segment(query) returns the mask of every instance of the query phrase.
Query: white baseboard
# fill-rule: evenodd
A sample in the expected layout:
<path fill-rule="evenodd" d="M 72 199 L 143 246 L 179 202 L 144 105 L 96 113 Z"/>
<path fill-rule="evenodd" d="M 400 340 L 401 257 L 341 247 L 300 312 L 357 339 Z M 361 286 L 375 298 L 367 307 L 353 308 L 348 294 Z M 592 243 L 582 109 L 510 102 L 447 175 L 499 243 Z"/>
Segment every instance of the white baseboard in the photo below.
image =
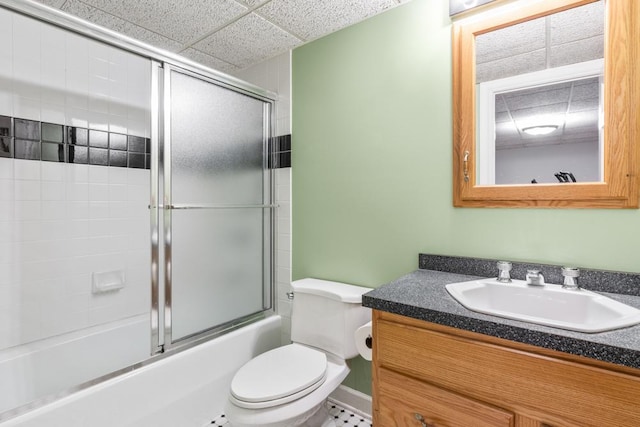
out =
<path fill-rule="evenodd" d="M 368 395 L 346 386 L 340 385 L 329 397 L 329 399 L 337 403 L 344 408 L 366 418 L 371 419 L 372 409 L 372 397 Z"/>

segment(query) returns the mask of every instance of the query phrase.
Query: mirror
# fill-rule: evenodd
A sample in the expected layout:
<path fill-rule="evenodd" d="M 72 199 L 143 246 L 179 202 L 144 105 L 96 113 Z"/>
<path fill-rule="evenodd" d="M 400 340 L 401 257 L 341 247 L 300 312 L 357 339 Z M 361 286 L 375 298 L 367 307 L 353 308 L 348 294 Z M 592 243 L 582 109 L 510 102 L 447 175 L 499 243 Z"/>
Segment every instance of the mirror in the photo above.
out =
<path fill-rule="evenodd" d="M 454 93 L 454 206 L 486 207 L 638 207 L 637 140 L 639 126 L 634 117 L 638 101 L 636 53 L 633 46 L 640 34 L 637 28 L 639 11 L 632 0 L 551 0 L 542 2 L 495 2 L 500 6 L 453 23 Z"/>

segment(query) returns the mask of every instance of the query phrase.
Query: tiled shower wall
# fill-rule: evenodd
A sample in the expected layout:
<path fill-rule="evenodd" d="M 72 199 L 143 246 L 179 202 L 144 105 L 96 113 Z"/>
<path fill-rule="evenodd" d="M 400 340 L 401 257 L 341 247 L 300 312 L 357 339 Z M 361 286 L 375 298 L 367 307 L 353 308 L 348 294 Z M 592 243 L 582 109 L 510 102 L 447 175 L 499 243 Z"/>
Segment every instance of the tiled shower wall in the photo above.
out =
<path fill-rule="evenodd" d="M 285 149 L 280 147 L 279 151 L 284 151 L 284 156 L 279 156 L 286 161 L 281 162 L 275 170 L 275 184 L 276 190 L 275 201 L 279 206 L 277 210 L 276 251 L 276 290 L 277 294 L 276 309 L 283 319 L 282 343 L 287 345 L 290 341 L 291 321 L 291 303 L 286 294 L 291 291 L 291 183 L 290 138 L 280 138 L 281 141 L 289 141 L 288 163 Z M 275 129 L 274 136 L 291 135 L 291 52 L 288 52 L 237 73 L 237 77 L 272 91 L 278 95 L 275 107 Z"/>
<path fill-rule="evenodd" d="M 149 171 L 145 169 L 65 163 L 70 157 L 38 161 L 35 155 L 33 160 L 0 157 L 0 349 L 146 312 L 150 308 L 149 295 Z M 148 60 L 78 35 L 0 8 L 0 115 L 16 119 L 28 119 L 41 126 L 51 124 L 108 132 L 121 137 L 125 135 L 148 138 L 150 131 L 150 64 Z M 118 291 L 92 294 L 92 273 L 124 271 L 125 287 Z"/>

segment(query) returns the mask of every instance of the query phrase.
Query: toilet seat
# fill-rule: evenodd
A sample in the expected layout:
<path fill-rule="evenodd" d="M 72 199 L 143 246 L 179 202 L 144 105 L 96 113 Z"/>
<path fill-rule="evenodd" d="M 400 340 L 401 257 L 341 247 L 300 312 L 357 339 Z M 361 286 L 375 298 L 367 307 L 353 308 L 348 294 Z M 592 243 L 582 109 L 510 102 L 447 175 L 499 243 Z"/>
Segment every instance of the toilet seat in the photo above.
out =
<path fill-rule="evenodd" d="M 323 352 L 296 343 L 280 347 L 262 354 L 251 360 L 240 369 L 232 379 L 230 400 L 237 406 L 250 409 L 266 408 L 287 403 L 305 396 L 320 387 L 327 377 L 327 358 Z"/>

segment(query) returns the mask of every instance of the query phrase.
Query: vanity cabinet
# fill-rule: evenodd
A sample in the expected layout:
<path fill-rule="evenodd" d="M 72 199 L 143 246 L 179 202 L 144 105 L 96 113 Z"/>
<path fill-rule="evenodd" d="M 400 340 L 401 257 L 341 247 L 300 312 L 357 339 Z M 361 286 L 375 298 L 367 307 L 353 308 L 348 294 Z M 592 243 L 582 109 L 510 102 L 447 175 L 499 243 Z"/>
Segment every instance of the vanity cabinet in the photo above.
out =
<path fill-rule="evenodd" d="M 376 427 L 410 426 L 447 427 L 579 427 L 590 426 L 607 427 L 640 427 L 640 370 L 608 363 L 427 322 L 381 311 L 374 309 L 373 320 L 374 349 L 373 360 L 373 422 Z"/>

